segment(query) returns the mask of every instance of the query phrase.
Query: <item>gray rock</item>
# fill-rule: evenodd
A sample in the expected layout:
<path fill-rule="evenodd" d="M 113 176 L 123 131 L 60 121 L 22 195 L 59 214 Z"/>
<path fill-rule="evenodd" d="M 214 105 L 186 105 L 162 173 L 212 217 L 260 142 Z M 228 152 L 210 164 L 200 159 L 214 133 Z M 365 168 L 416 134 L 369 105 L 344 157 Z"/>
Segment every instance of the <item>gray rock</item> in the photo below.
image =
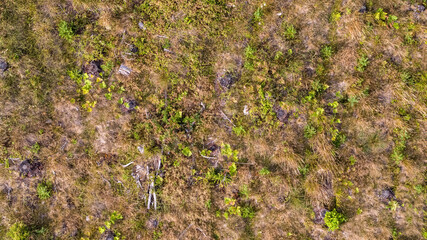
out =
<path fill-rule="evenodd" d="M 8 68 L 8 63 L 4 60 L 0 58 L 0 73 L 1 73 L 7 70 Z"/>
<path fill-rule="evenodd" d="M 133 44 L 131 44 L 129 48 L 130 52 L 133 53 L 137 53 L 139 50 L 139 48 Z"/>
<path fill-rule="evenodd" d="M 325 215 L 328 211 L 327 209 L 323 208 L 316 208 L 314 209 L 315 217 L 314 222 L 317 224 L 324 224 L 324 221 Z"/>
<path fill-rule="evenodd" d="M 30 177 L 37 176 L 41 174 L 42 165 L 39 161 L 35 160 L 26 159 L 21 163 L 20 164 L 18 168 L 21 177 Z"/>
<path fill-rule="evenodd" d="M 228 89 L 230 89 L 232 85 L 240 79 L 240 74 L 234 71 L 229 71 L 225 73 L 224 76 L 219 79 L 219 82 L 222 87 Z"/>
<path fill-rule="evenodd" d="M 123 75 L 125 76 L 129 76 L 132 71 L 131 69 L 126 66 L 122 64 L 120 67 L 118 72 Z"/>

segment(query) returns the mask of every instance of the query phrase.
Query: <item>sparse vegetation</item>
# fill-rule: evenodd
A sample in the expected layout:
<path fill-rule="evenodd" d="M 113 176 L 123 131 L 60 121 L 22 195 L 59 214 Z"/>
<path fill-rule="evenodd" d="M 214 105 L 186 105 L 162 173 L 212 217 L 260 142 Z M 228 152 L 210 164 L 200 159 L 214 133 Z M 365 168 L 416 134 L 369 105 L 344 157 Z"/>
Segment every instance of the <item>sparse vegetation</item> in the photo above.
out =
<path fill-rule="evenodd" d="M 0 6 L 0 215 L 0 239 L 109 239 L 426 239 L 425 219 L 426 187 L 425 181 L 427 81 L 425 1 L 382 0 L 374 1 L 234 1 L 214 0 L 176 1 L 158 0 L 130 1 L 108 0 L 2 0 Z"/>

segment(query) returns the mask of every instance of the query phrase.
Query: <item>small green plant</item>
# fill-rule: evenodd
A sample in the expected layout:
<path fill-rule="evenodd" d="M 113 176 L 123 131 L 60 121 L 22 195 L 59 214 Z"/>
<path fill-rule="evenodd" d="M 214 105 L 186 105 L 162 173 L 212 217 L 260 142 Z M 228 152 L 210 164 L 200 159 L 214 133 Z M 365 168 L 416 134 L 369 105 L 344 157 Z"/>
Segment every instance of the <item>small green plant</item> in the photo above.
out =
<path fill-rule="evenodd" d="M 102 234 L 107 230 L 111 230 L 112 226 L 119 220 L 122 220 L 123 218 L 123 217 L 119 212 L 115 211 L 110 215 L 110 216 L 108 221 L 104 222 L 104 226 L 99 227 L 98 229 L 101 234 Z M 114 232 L 115 235 L 114 240 L 119 240 L 122 233 L 115 231 Z"/>
<path fill-rule="evenodd" d="M 222 144 L 221 147 L 221 154 L 225 156 L 229 159 L 233 161 L 238 161 L 237 154 L 238 156 L 238 152 L 237 150 L 233 150 L 229 144 Z"/>
<path fill-rule="evenodd" d="M 351 96 L 348 98 L 348 102 L 350 105 L 350 107 L 354 107 L 355 104 L 358 103 L 358 98 L 355 96 Z"/>
<path fill-rule="evenodd" d="M 181 153 L 185 156 L 188 157 L 192 156 L 192 152 L 189 147 L 186 147 L 180 146 Z"/>
<path fill-rule="evenodd" d="M 331 46 L 326 46 L 328 45 L 324 46 L 321 50 L 321 54 L 323 58 L 324 59 L 326 60 L 331 58 L 332 54 L 333 54 L 333 50 Z"/>
<path fill-rule="evenodd" d="M 266 168 L 265 167 L 263 168 L 259 171 L 259 174 L 265 176 L 265 175 L 269 175 L 270 173 L 270 171 Z"/>
<path fill-rule="evenodd" d="M 245 207 L 241 207 L 241 215 L 243 218 L 247 218 L 252 219 L 255 215 L 255 211 L 253 207 L 249 206 L 243 206 Z"/>
<path fill-rule="evenodd" d="M 223 214 L 223 215 L 227 220 L 230 215 L 234 215 L 241 216 L 241 208 L 240 206 L 236 206 L 236 199 L 230 198 L 225 197 L 224 199 L 224 203 L 229 206 L 228 207 L 227 209 Z"/>
<path fill-rule="evenodd" d="M 404 152 L 406 148 L 406 142 L 409 138 L 409 135 L 406 130 L 400 129 L 396 129 L 393 131 L 397 134 L 397 138 L 395 140 L 395 145 L 392 152 L 391 157 L 392 160 L 397 164 L 399 164 L 404 158 Z"/>
<path fill-rule="evenodd" d="M 334 11 L 333 11 L 330 17 L 330 21 L 333 23 L 335 23 L 339 21 L 342 15 L 341 12 L 340 12 L 336 10 Z"/>
<path fill-rule="evenodd" d="M 253 70 L 255 69 L 255 65 L 256 55 L 255 56 L 256 50 L 254 48 L 249 45 L 245 48 L 245 60 L 244 67 L 249 70 Z"/>
<path fill-rule="evenodd" d="M 360 72 L 364 72 L 369 63 L 369 61 L 368 57 L 364 54 L 358 59 L 356 67 L 356 70 Z"/>
<path fill-rule="evenodd" d="M 263 12 L 263 8 L 265 5 L 266 4 L 262 4 L 261 6 L 257 8 L 253 15 L 253 16 L 252 20 L 254 25 L 261 25 L 263 23 L 262 18 L 264 14 Z"/>
<path fill-rule="evenodd" d="M 64 39 L 70 42 L 71 42 L 74 35 L 74 33 L 71 27 L 66 21 L 61 21 L 58 26 L 58 28 L 59 36 Z"/>
<path fill-rule="evenodd" d="M 382 8 L 378 8 L 374 15 L 374 19 L 382 26 L 390 25 L 394 27 L 396 30 L 399 29 L 399 25 L 396 21 L 398 20 L 398 17 L 394 15 L 389 15 L 388 17 L 388 13 L 385 12 Z"/>
<path fill-rule="evenodd" d="M 284 31 L 283 35 L 287 40 L 291 40 L 295 39 L 297 32 L 297 31 L 293 25 L 291 24 L 285 24 L 284 27 Z"/>
<path fill-rule="evenodd" d="M 49 199 L 51 197 L 52 193 L 52 183 L 51 183 L 47 181 L 43 181 L 37 185 L 37 194 L 39 198 L 39 199 L 44 200 Z"/>
<path fill-rule="evenodd" d="M 229 172 L 230 176 L 234 176 L 237 172 L 237 167 L 235 163 L 233 162 L 229 167 Z"/>
<path fill-rule="evenodd" d="M 29 239 L 30 234 L 25 224 L 21 222 L 16 222 L 11 226 L 6 234 L 7 239 L 10 240 L 25 240 Z"/>
<path fill-rule="evenodd" d="M 304 128 L 304 137 L 308 139 L 309 139 L 314 136 L 317 132 L 316 128 L 309 124 L 307 124 Z"/>
<path fill-rule="evenodd" d="M 244 198 L 247 199 L 249 196 L 249 190 L 247 185 L 242 185 L 239 190 L 239 194 Z"/>
<path fill-rule="evenodd" d="M 242 135 L 246 133 L 245 128 L 244 130 L 243 126 L 239 125 L 241 126 L 236 126 L 232 128 L 234 129 L 232 129 L 234 133 L 238 136 Z"/>
<path fill-rule="evenodd" d="M 335 101 L 331 103 L 328 103 L 328 106 L 332 107 L 333 113 L 335 113 L 335 115 L 338 111 L 338 109 L 337 109 L 339 105 L 340 104 L 336 101 Z"/>
<path fill-rule="evenodd" d="M 395 211 L 396 211 L 399 206 L 399 203 L 397 201 L 393 200 L 389 201 L 387 208 L 394 212 Z"/>
<path fill-rule="evenodd" d="M 346 221 L 346 219 L 344 215 L 336 211 L 336 209 L 332 210 L 334 211 L 330 211 L 325 214 L 325 218 L 324 219 L 326 225 L 329 229 L 329 231 L 333 231 L 339 229 L 340 225 Z"/>
<path fill-rule="evenodd" d="M 205 175 L 205 181 L 211 184 L 218 185 L 221 187 L 224 186 L 228 185 L 231 181 L 232 180 L 229 174 L 217 168 L 210 168 L 206 174 Z"/>
<path fill-rule="evenodd" d="M 30 148 L 32 149 L 30 149 L 32 153 L 37 154 L 38 154 L 40 150 L 40 146 L 37 142 Z"/>

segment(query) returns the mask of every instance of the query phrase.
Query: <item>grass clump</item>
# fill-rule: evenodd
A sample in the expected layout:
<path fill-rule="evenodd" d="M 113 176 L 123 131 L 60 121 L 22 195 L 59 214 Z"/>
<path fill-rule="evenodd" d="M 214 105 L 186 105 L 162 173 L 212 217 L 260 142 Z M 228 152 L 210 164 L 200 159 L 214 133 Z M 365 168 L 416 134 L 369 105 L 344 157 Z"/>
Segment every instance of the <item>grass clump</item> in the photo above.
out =
<path fill-rule="evenodd" d="M 16 222 L 11 226 L 6 235 L 7 238 L 5 239 L 10 240 L 25 240 L 29 239 L 30 233 L 27 228 L 27 227 L 24 223 L 20 222 Z"/>

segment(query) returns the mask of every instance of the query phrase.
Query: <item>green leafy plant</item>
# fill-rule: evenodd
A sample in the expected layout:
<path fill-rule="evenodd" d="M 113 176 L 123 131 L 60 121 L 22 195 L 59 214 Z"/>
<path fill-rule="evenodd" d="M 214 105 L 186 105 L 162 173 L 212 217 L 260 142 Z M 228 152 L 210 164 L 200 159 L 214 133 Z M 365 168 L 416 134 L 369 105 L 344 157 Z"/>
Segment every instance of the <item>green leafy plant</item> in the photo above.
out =
<path fill-rule="evenodd" d="M 244 218 L 246 218 L 253 219 L 251 218 L 255 217 L 255 209 L 253 207 L 249 206 L 243 206 L 245 207 L 241 207 L 241 216 Z"/>
<path fill-rule="evenodd" d="M 346 221 L 346 220 L 345 216 L 341 213 L 337 212 L 335 208 L 333 211 L 330 211 L 325 214 L 325 216 L 324 220 L 326 225 L 329 229 L 329 231 L 334 231 L 338 229 L 339 229 L 340 225 Z"/>
<path fill-rule="evenodd" d="M 333 50 L 331 46 L 325 45 L 327 46 L 324 46 L 321 50 L 321 54 L 322 56 L 325 60 L 330 59 L 331 55 L 332 57 L 333 51 Z"/>
<path fill-rule="evenodd" d="M 29 239 L 30 233 L 28 230 L 27 226 L 24 223 L 20 222 L 16 222 L 11 226 L 6 234 L 7 239 L 10 240 L 25 240 Z"/>
<path fill-rule="evenodd" d="M 316 128 L 309 124 L 307 124 L 304 128 L 304 137 L 308 139 L 309 139 L 314 136 L 317 132 Z"/>
<path fill-rule="evenodd" d="M 256 54 L 255 56 L 256 50 L 254 48 L 249 45 L 245 48 L 245 53 L 244 51 L 245 56 L 245 60 L 244 67 L 249 70 L 254 70 L 255 68 Z"/>
<path fill-rule="evenodd" d="M 364 72 L 369 63 L 369 61 L 368 57 L 364 54 L 358 59 L 356 67 L 356 70 L 360 72 Z"/>
<path fill-rule="evenodd" d="M 104 222 L 104 226 L 99 227 L 98 229 L 101 234 L 102 234 L 107 230 L 111 230 L 112 226 L 119 220 L 122 220 L 123 218 L 123 217 L 119 212 L 115 211 L 114 212 L 113 211 L 109 217 L 109 220 Z M 115 236 L 114 239 L 115 240 L 119 240 L 121 235 L 121 233 L 114 231 Z"/>
<path fill-rule="evenodd" d="M 239 193 L 242 197 L 247 199 L 249 196 L 249 190 L 247 185 L 242 185 L 239 190 Z"/>
<path fill-rule="evenodd" d="M 334 11 L 333 11 L 330 17 L 330 21 L 333 23 L 338 22 L 340 19 L 342 15 L 341 12 L 340 12 L 336 10 Z"/>
<path fill-rule="evenodd" d="M 192 152 L 189 147 L 180 147 L 181 151 L 181 152 L 184 156 L 188 157 L 192 156 Z"/>
<path fill-rule="evenodd" d="M 241 126 L 236 126 L 232 128 L 234 129 L 232 129 L 234 133 L 238 136 L 242 135 L 246 133 L 245 128 L 244 130 L 243 126 L 239 125 Z"/>
<path fill-rule="evenodd" d="M 263 176 L 268 175 L 270 174 L 270 172 L 267 168 L 263 167 L 265 168 L 262 168 L 259 172 L 260 175 L 265 175 Z"/>
<path fill-rule="evenodd" d="M 382 8 L 378 8 L 374 14 L 374 18 L 380 25 L 384 26 L 389 25 L 393 26 L 396 30 L 399 29 L 399 25 L 396 21 L 398 20 L 398 17 L 394 15 L 388 15 Z"/>
<path fill-rule="evenodd" d="M 39 198 L 39 199 L 44 200 L 49 199 L 51 197 L 52 193 L 52 183 L 51 183 L 47 181 L 43 181 L 37 185 L 37 194 Z"/>
<path fill-rule="evenodd" d="M 399 206 L 399 203 L 397 201 L 393 200 L 389 201 L 387 208 L 394 212 L 395 211 L 396 211 Z"/>
<path fill-rule="evenodd" d="M 59 36 L 64 39 L 70 42 L 71 42 L 74 36 L 74 33 L 70 25 L 65 21 L 61 21 L 58 26 L 58 28 Z"/>
<path fill-rule="evenodd" d="M 291 40 L 295 39 L 296 33 L 297 35 L 297 30 L 295 28 L 292 24 L 286 24 L 282 25 L 284 26 L 284 31 L 283 35 L 287 40 Z"/>
<path fill-rule="evenodd" d="M 402 129 L 396 129 L 393 131 L 397 134 L 397 138 L 395 140 L 395 145 L 392 152 L 391 157 L 392 160 L 397 164 L 399 164 L 404 158 L 404 152 L 406 148 L 406 142 L 409 138 L 409 135 L 406 130 Z"/>
<path fill-rule="evenodd" d="M 222 144 L 221 147 L 221 154 L 225 156 L 229 159 L 233 161 L 238 161 L 238 156 L 237 158 L 238 152 L 237 150 L 233 150 L 229 144 Z"/>

